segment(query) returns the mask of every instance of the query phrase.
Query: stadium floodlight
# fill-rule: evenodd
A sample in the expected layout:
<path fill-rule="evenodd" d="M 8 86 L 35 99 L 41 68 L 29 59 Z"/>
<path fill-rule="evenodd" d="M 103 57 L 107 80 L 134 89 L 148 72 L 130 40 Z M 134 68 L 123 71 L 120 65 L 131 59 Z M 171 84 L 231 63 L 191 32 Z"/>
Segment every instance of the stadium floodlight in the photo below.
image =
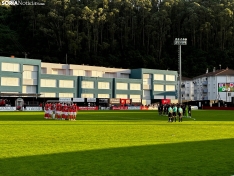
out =
<path fill-rule="evenodd" d="M 181 45 L 187 45 L 187 38 L 175 38 L 174 43 L 174 45 L 178 45 L 178 56 L 179 72 L 179 87 L 178 96 L 179 102 L 181 105 L 182 101 L 181 88 L 182 77 L 182 73 L 181 58 Z"/>

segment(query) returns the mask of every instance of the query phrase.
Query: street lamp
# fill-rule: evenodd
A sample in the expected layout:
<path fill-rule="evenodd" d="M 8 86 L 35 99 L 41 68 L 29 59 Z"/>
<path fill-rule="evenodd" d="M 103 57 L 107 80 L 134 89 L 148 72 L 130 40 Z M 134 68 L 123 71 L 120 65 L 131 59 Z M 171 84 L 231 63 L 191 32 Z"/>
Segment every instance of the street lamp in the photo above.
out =
<path fill-rule="evenodd" d="M 174 43 L 174 45 L 178 45 L 178 54 L 179 70 L 179 90 L 178 94 L 179 92 L 178 96 L 179 102 L 181 105 L 182 101 L 181 88 L 182 77 L 182 73 L 181 60 L 181 45 L 187 45 L 187 38 L 175 38 Z"/>

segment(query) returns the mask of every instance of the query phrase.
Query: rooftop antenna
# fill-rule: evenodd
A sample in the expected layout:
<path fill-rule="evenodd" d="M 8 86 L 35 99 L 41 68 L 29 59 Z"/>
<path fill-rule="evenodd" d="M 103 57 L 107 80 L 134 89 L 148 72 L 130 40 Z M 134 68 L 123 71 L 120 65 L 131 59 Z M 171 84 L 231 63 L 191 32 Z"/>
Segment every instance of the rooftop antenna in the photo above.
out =
<path fill-rule="evenodd" d="M 66 65 L 67 63 L 67 52 L 66 54 Z"/>
<path fill-rule="evenodd" d="M 220 69 L 221 71 L 221 64 L 219 64 Z"/>

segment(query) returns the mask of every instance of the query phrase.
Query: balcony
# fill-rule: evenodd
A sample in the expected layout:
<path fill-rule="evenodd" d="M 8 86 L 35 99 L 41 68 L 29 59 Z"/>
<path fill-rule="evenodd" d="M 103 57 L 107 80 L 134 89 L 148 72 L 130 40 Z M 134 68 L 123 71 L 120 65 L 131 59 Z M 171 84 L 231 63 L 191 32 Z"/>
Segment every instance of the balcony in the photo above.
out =
<path fill-rule="evenodd" d="M 205 81 L 201 84 L 204 86 L 207 86 L 208 82 L 209 81 Z"/>
<path fill-rule="evenodd" d="M 203 93 L 207 93 L 208 91 L 207 87 L 206 89 L 205 87 L 203 90 Z"/>

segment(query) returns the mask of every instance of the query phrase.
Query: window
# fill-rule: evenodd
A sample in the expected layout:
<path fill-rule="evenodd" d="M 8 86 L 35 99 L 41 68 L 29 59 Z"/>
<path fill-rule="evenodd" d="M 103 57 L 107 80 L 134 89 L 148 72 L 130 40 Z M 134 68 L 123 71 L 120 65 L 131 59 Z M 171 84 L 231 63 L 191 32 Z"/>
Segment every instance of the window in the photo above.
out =
<path fill-rule="evenodd" d="M 94 94 L 82 93 L 81 96 L 81 98 L 94 98 Z"/>
<path fill-rule="evenodd" d="M 99 71 L 92 71 L 92 77 L 102 77 L 103 75 L 103 73 Z"/>
<path fill-rule="evenodd" d="M 128 83 L 117 83 L 116 85 L 116 89 L 121 90 L 128 90 Z"/>
<path fill-rule="evenodd" d="M 141 99 L 141 95 L 130 95 L 130 99 Z"/>
<path fill-rule="evenodd" d="M 57 87 L 56 84 L 56 80 L 50 79 L 41 79 L 41 87 Z"/>
<path fill-rule="evenodd" d="M 19 78 L 7 77 L 2 77 L 1 80 L 1 85 L 4 86 L 19 86 L 20 84 L 20 79 Z"/>
<path fill-rule="evenodd" d="M 73 74 L 70 75 L 77 76 L 85 76 L 85 71 L 83 70 L 72 70 Z"/>
<path fill-rule="evenodd" d="M 109 78 L 115 78 L 116 76 L 116 74 L 114 73 L 110 73 L 106 72 L 104 75 L 104 77 Z"/>
<path fill-rule="evenodd" d="M 34 86 L 30 85 L 30 87 L 28 84 L 27 86 L 23 86 L 22 89 L 22 93 L 36 93 L 36 86 Z"/>
<path fill-rule="evenodd" d="M 96 76 L 99 77 L 103 77 L 103 72 L 97 71 Z"/>
<path fill-rule="evenodd" d="M 110 83 L 108 82 L 98 82 L 98 89 L 110 89 Z"/>
<path fill-rule="evenodd" d="M 136 84 L 130 83 L 130 90 L 141 90 L 141 84 Z"/>
<path fill-rule="evenodd" d="M 52 69 L 52 74 L 59 75 L 65 75 L 65 70 L 61 69 Z"/>
<path fill-rule="evenodd" d="M 110 98 L 110 95 L 108 94 L 98 94 L 98 98 Z"/>
<path fill-rule="evenodd" d="M 85 70 L 85 76 L 90 77 L 92 76 L 92 71 L 88 70 Z"/>
<path fill-rule="evenodd" d="M 59 87 L 62 88 L 74 88 L 74 81 L 72 80 L 59 80 Z"/>
<path fill-rule="evenodd" d="M 150 90 L 143 90 L 143 98 L 146 99 L 150 99 L 151 98 L 151 94 Z"/>
<path fill-rule="evenodd" d="M 128 98 L 128 95 L 126 94 L 116 94 L 116 98 Z"/>
<path fill-rule="evenodd" d="M 68 98 L 73 97 L 73 93 L 59 93 L 59 97 L 61 97 Z"/>
<path fill-rule="evenodd" d="M 46 74 L 47 72 L 47 68 L 43 68 L 42 66 L 41 70 L 41 74 Z"/>
<path fill-rule="evenodd" d="M 129 78 L 129 74 L 124 73 L 120 73 L 120 78 Z"/>
<path fill-rule="evenodd" d="M 150 74 L 143 74 L 143 79 L 151 79 L 152 77 L 152 75 Z"/>
<path fill-rule="evenodd" d="M 94 87 L 94 82 L 92 81 L 82 81 L 81 85 L 82 83 L 81 88 L 86 88 L 93 89 Z M 92 98 L 92 97 L 91 96 L 91 98 Z"/>
<path fill-rule="evenodd" d="M 26 79 L 37 79 L 37 73 L 39 72 L 35 71 L 23 71 L 23 78 Z"/>
<path fill-rule="evenodd" d="M 164 85 L 154 84 L 154 91 L 164 91 Z"/>
<path fill-rule="evenodd" d="M 23 71 L 27 71 L 25 70 L 30 71 L 38 71 L 38 66 L 32 65 L 23 65 Z"/>
<path fill-rule="evenodd" d="M 175 75 L 166 75 L 166 81 L 175 81 Z"/>
<path fill-rule="evenodd" d="M 166 99 L 171 99 L 172 100 L 176 99 L 175 96 L 166 96 Z"/>
<path fill-rule="evenodd" d="M 2 63 L 2 69 L 1 67 L 2 71 L 9 71 L 16 72 L 20 72 L 20 65 L 17 63 Z"/>
<path fill-rule="evenodd" d="M 56 97 L 56 93 L 46 92 L 41 92 L 40 94 L 42 95 L 39 97 Z"/>
<path fill-rule="evenodd" d="M 154 99 L 164 99 L 164 95 L 154 95 Z"/>
<path fill-rule="evenodd" d="M 143 79 L 143 85 L 151 85 L 151 79 L 150 78 L 148 79 Z"/>
<path fill-rule="evenodd" d="M 166 91 L 175 91 L 175 85 L 166 85 Z"/>
<path fill-rule="evenodd" d="M 164 80 L 164 75 L 162 74 L 154 74 L 154 80 Z"/>

